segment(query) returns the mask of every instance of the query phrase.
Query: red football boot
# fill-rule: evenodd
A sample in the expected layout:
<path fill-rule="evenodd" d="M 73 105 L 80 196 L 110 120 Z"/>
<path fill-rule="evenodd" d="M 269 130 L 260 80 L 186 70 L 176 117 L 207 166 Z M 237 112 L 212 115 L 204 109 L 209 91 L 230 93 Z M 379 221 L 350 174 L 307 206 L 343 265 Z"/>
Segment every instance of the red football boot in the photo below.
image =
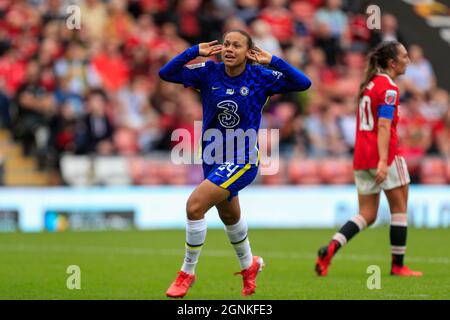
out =
<path fill-rule="evenodd" d="M 319 249 L 317 258 L 315 268 L 316 273 L 320 276 L 326 276 L 328 271 L 328 268 L 335 253 L 338 247 L 338 242 L 334 240 L 333 239 L 328 246 L 324 246 Z"/>
<path fill-rule="evenodd" d="M 420 277 L 424 274 L 422 272 L 418 271 L 414 271 L 410 269 L 406 266 L 398 266 L 394 264 L 391 269 L 391 275 L 409 277 Z"/>
<path fill-rule="evenodd" d="M 182 271 L 179 271 L 177 277 L 173 283 L 171 284 L 166 293 L 167 297 L 176 298 L 183 298 L 187 293 L 190 287 L 192 286 L 196 279 L 196 275 L 186 273 Z"/>
<path fill-rule="evenodd" d="M 256 278 L 259 272 L 261 272 L 264 266 L 264 262 L 262 258 L 257 256 L 253 256 L 253 261 L 251 266 L 239 272 L 236 272 L 235 275 L 240 274 L 243 276 L 243 287 L 242 294 L 243 296 L 247 296 L 251 295 L 255 293 L 256 285 Z"/>

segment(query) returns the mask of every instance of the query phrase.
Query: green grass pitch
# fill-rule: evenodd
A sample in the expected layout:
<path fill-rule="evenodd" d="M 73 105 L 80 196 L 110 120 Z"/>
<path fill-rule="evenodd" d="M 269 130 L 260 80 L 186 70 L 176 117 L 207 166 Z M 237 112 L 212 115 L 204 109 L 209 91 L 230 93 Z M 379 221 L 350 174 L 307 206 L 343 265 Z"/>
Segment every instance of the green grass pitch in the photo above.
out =
<path fill-rule="evenodd" d="M 165 291 L 181 265 L 184 249 L 184 230 L 161 230 L 155 231 L 98 232 L 38 233 L 14 233 L 0 234 L 0 299 L 166 299 Z M 390 260 L 389 229 L 384 227 L 370 229 L 360 234 L 337 254 L 327 277 L 321 279 L 314 274 L 313 267 L 318 247 L 328 242 L 335 230 L 296 229 L 282 230 L 271 230 L 251 229 L 249 234 L 254 254 L 263 256 L 267 266 L 258 278 L 256 294 L 249 299 L 450 299 L 450 229 L 409 229 L 406 265 L 424 272 L 423 278 L 398 278 L 389 275 Z M 223 230 L 208 230 L 207 240 L 196 270 L 198 280 L 184 299 L 245 299 L 240 295 L 242 283 L 241 276 L 233 276 L 233 272 L 239 271 L 239 264 Z M 81 270 L 81 290 L 67 290 L 66 281 L 69 276 L 66 272 L 68 265 L 78 265 Z M 378 265 L 381 270 L 381 290 L 368 290 L 367 285 L 369 265 Z"/>

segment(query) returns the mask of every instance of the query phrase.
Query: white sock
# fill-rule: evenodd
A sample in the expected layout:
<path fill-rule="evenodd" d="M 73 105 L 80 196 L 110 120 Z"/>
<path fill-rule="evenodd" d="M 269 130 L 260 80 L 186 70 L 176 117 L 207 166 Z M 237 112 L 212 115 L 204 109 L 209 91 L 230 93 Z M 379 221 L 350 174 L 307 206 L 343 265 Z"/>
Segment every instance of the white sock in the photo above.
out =
<path fill-rule="evenodd" d="M 251 266 L 253 258 L 247 234 L 248 232 L 248 227 L 244 220 L 240 219 L 236 224 L 232 225 L 225 225 L 225 230 L 227 234 L 229 239 L 235 250 L 240 263 L 241 269 L 246 269 Z"/>
<path fill-rule="evenodd" d="M 201 250 L 206 238 L 207 228 L 207 224 L 205 219 L 195 220 L 191 220 L 187 219 L 186 230 L 186 238 L 185 253 L 184 262 L 181 268 L 181 271 L 191 274 L 195 274 L 195 267 L 198 261 L 199 255 L 200 257 Z"/>

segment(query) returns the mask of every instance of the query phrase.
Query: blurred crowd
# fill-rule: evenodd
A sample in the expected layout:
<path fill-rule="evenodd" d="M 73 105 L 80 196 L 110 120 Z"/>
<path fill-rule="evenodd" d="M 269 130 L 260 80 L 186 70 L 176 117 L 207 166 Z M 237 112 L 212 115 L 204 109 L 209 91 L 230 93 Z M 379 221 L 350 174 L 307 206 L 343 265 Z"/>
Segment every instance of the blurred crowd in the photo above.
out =
<path fill-rule="evenodd" d="M 358 85 L 362 82 L 366 53 L 382 40 L 400 40 L 408 48 L 411 60 L 407 73 L 397 80 L 401 91 L 401 122 L 399 126 L 400 145 L 413 173 L 423 156 L 434 154 L 450 158 L 450 120 L 449 93 L 438 86 L 432 68 L 421 47 L 406 40 L 398 30 L 398 22 L 394 14 L 382 13 L 381 30 L 368 30 L 366 26 L 366 1 L 353 0 L 189 0 L 181 1 L 159 0 L 88 0 L 80 1 L 58 0 L 0 0 L 0 123 L 13 133 L 14 138 L 22 143 L 26 154 L 36 156 L 42 168 L 58 168 L 61 154 L 139 155 L 171 150 L 171 134 L 175 128 L 185 128 L 193 133 L 195 120 L 201 120 L 202 112 L 199 96 L 194 90 L 161 81 L 158 77 L 158 69 L 173 57 L 194 44 L 221 38 L 223 32 L 233 29 L 246 29 L 253 37 L 256 45 L 285 59 L 310 77 L 314 85 L 306 92 L 274 96 L 264 110 L 262 128 L 280 128 L 280 150 L 283 157 L 351 157 L 355 136 Z M 74 4 L 80 7 L 81 29 L 71 29 L 67 23 L 67 7 Z"/>

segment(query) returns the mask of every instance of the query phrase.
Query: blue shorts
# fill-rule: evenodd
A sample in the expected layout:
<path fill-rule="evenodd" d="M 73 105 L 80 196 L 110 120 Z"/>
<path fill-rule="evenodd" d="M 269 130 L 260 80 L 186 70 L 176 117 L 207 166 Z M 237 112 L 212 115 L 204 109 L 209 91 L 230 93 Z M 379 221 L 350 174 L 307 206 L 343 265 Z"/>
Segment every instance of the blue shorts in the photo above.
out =
<path fill-rule="evenodd" d="M 241 190 L 251 183 L 256 177 L 258 170 L 258 166 L 254 164 L 234 164 L 226 161 L 224 164 L 212 164 L 210 165 L 203 163 L 203 167 L 204 177 L 218 186 L 230 191 L 229 202 L 235 196 L 237 196 L 239 191 Z"/>

